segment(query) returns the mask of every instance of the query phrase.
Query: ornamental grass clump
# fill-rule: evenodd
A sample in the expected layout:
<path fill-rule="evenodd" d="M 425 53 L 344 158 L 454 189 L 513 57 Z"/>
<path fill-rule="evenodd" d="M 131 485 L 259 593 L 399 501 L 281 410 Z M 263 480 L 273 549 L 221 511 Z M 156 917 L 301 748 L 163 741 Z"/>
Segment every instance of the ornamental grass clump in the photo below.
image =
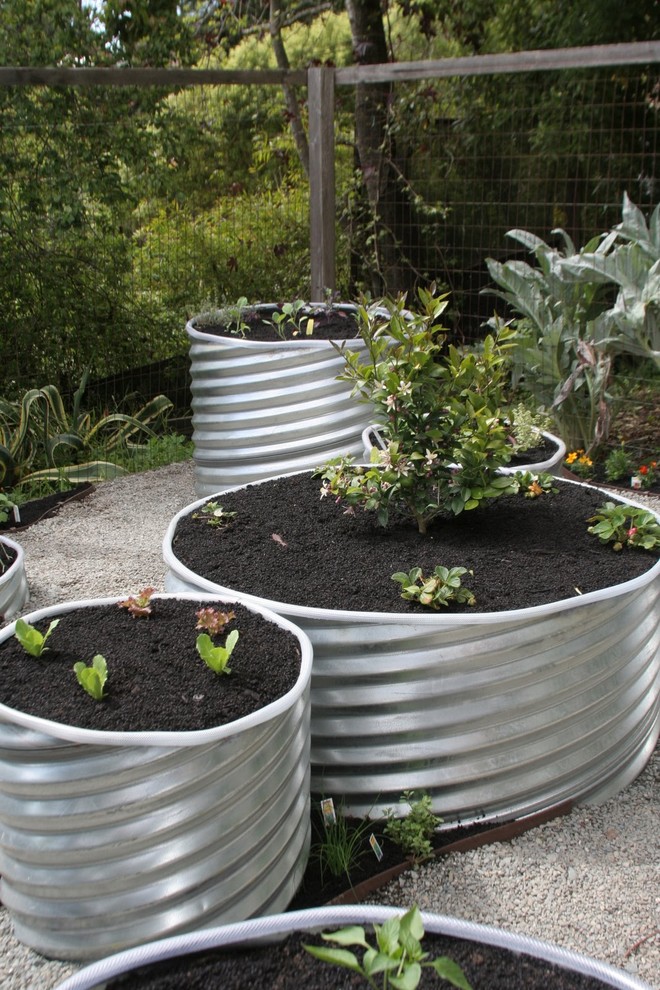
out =
<path fill-rule="evenodd" d="M 446 333 L 439 321 L 447 305 L 446 296 L 419 289 L 420 313 L 408 312 L 405 296 L 379 302 L 377 307 L 358 306 L 359 329 L 368 351 L 368 358 L 343 346 L 337 348 L 345 355 L 346 367 L 340 378 L 353 383 L 355 392 L 375 406 L 387 447 L 373 452 L 370 466 L 356 465 L 349 456 L 330 461 L 322 470 L 322 496 L 333 495 L 349 505 L 375 511 L 380 523 L 386 526 L 391 508 L 405 506 L 423 534 L 436 515 L 454 515 L 476 508 L 489 500 L 520 491 L 516 476 L 496 473 L 511 460 L 510 428 L 501 409 L 507 372 L 507 353 L 513 332 L 505 327 L 486 337 L 478 350 L 461 350 L 446 343 Z"/>

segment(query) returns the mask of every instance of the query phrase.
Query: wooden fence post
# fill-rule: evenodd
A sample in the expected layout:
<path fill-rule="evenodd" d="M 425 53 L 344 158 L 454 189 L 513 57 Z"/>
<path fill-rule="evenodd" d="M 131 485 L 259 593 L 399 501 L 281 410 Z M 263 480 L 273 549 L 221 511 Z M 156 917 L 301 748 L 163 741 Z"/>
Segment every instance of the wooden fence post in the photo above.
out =
<path fill-rule="evenodd" d="M 311 301 L 324 301 L 328 292 L 334 292 L 336 280 L 335 255 L 335 229 L 334 104 L 334 69 L 330 67 L 310 67 L 308 71 L 309 154 Z"/>

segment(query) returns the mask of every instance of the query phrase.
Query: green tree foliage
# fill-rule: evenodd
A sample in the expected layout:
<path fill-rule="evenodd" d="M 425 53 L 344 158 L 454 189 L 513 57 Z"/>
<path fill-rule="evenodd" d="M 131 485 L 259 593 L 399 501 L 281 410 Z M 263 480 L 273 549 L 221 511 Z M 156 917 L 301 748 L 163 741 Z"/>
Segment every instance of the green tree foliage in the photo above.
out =
<path fill-rule="evenodd" d="M 136 248 L 134 211 L 143 196 L 169 195 L 172 191 L 171 161 L 181 156 L 191 132 L 187 122 L 156 90 L 47 87 L 3 87 L 0 91 L 0 309 L 3 327 L 0 350 L 6 393 L 12 392 L 11 380 L 48 381 L 69 390 L 87 365 L 100 375 L 167 354 L 176 328 L 150 307 L 148 296 L 136 305 L 132 283 Z M 113 56 L 92 11 L 73 0 L 40 0 L 27 6 L 20 0 L 5 0 L 0 25 L 0 60 L 4 65 L 106 65 L 125 51 L 123 41 Z M 127 36 L 134 50 L 140 46 L 137 34 Z M 158 34 L 149 35 L 149 46 Z"/>

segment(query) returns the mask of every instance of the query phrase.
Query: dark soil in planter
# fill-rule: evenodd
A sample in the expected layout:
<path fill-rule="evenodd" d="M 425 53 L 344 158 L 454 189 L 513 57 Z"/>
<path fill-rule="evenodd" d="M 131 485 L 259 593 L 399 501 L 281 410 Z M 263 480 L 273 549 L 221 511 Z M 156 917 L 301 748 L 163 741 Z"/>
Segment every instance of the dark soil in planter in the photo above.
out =
<path fill-rule="evenodd" d="M 520 496 L 502 498 L 481 509 L 434 523 L 425 537 L 407 519 L 395 516 L 387 528 L 379 527 L 373 515 L 358 510 L 350 515 L 330 497 L 320 498 L 320 479 L 306 472 L 223 494 L 219 500 L 225 510 L 238 512 L 227 528 L 214 528 L 191 514 L 179 520 L 172 545 L 177 558 L 195 573 L 225 587 L 280 602 L 334 609 L 429 614 L 423 606 L 403 600 L 391 574 L 420 566 L 427 575 L 438 565 L 463 566 L 475 572 L 463 580 L 476 596 L 476 606 L 450 605 L 446 612 L 491 612 L 534 606 L 609 587 L 643 574 L 657 561 L 657 554 L 634 548 L 617 553 L 587 532 L 587 520 L 609 496 L 589 488 L 558 482 L 558 492 L 531 499 Z"/>
<path fill-rule="evenodd" d="M 37 499 L 30 500 L 19 507 L 20 522 L 16 523 L 11 512 L 7 521 L 0 523 L 0 531 L 22 530 L 41 520 L 55 515 L 62 506 L 70 501 L 77 500 L 85 497 L 95 489 L 91 483 L 81 483 L 68 490 L 55 492 Z"/>
<path fill-rule="evenodd" d="M 296 317 L 298 324 L 302 323 L 302 330 L 289 323 L 283 327 L 285 340 L 341 340 L 359 337 L 358 326 L 353 312 L 338 306 L 330 309 L 322 308 L 305 310 L 301 322 L 300 315 Z M 272 324 L 272 315 L 279 312 L 277 306 L 263 306 L 247 309 L 242 315 L 242 321 L 247 328 L 241 333 L 223 324 L 207 322 L 201 317 L 192 322 L 196 330 L 217 336 L 242 338 L 258 341 L 282 341 L 282 336 Z M 313 334 L 307 337 L 305 323 L 308 318 L 314 318 Z"/>
<path fill-rule="evenodd" d="M 13 636 L 0 645 L 0 701 L 11 708 L 59 723 L 104 731 L 192 731 L 227 724 L 261 709 L 293 688 L 300 671 L 300 648 L 296 636 L 238 604 L 229 606 L 236 616 L 215 643 L 224 644 L 228 630 L 237 629 L 240 636 L 229 662 L 231 674 L 217 675 L 196 654 L 196 612 L 204 603 L 155 598 L 149 618 L 135 618 L 115 604 L 77 609 L 60 616 L 60 623 L 49 638 L 47 651 L 38 659 L 28 655 Z M 105 700 L 96 702 L 78 684 L 72 665 L 81 660 L 89 665 L 97 652 L 105 657 L 108 668 Z M 45 633 L 50 619 L 34 623 Z"/>
<path fill-rule="evenodd" d="M 248 987 L 284 990 L 357 990 L 367 986 L 362 977 L 345 969 L 317 961 L 304 950 L 303 944 L 324 944 L 318 934 L 295 934 L 282 943 L 248 950 L 229 949 L 225 952 L 210 952 L 165 961 L 108 982 L 106 990 L 244 990 Z M 606 985 L 600 980 L 576 974 L 530 957 L 476 942 L 429 934 L 423 938 L 423 947 L 432 957 L 448 956 L 460 965 L 475 990 L 602 990 Z M 450 985 L 439 980 L 433 970 L 424 969 L 419 986 L 421 990 L 436 990 Z M 329 926 L 328 931 L 335 931 L 338 926 Z"/>
<path fill-rule="evenodd" d="M 558 445 L 549 439 L 544 437 L 543 442 L 536 445 L 525 450 L 515 454 L 508 463 L 507 467 L 517 467 L 522 465 L 535 464 L 545 462 L 555 455 L 558 449 Z"/>

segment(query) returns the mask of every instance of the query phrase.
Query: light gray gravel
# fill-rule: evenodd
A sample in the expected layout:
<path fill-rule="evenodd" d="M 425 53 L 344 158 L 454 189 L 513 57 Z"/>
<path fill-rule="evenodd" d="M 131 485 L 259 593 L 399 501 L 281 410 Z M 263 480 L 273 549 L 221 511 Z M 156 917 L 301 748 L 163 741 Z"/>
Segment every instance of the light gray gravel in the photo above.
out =
<path fill-rule="evenodd" d="M 407 906 L 415 901 L 420 907 L 525 932 L 589 954 L 626 969 L 660 989 L 660 746 L 644 772 L 627 790 L 599 807 L 584 807 L 513 840 L 451 857 L 399 878 L 373 898 L 374 902 Z M 149 584 L 162 590 L 165 574 L 160 545 L 171 515 L 194 499 L 192 462 L 185 463 L 105 483 L 84 501 L 68 504 L 59 515 L 17 535 L 25 551 L 31 600 L 24 612 L 61 601 L 133 592 Z M 46 961 L 14 940 L 6 910 L 0 908 L 0 990 L 50 990 L 79 967 L 73 964 Z"/>

